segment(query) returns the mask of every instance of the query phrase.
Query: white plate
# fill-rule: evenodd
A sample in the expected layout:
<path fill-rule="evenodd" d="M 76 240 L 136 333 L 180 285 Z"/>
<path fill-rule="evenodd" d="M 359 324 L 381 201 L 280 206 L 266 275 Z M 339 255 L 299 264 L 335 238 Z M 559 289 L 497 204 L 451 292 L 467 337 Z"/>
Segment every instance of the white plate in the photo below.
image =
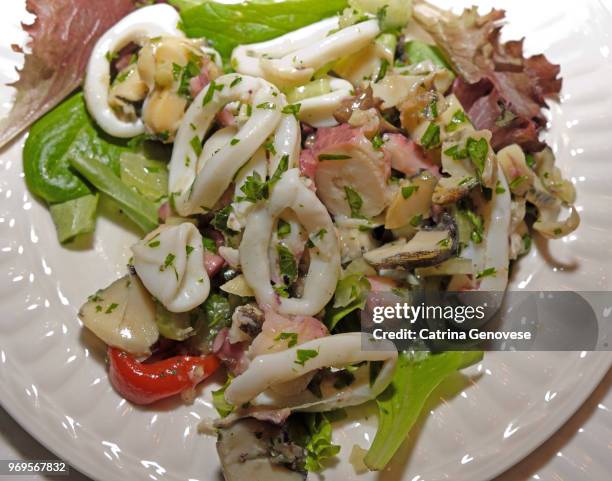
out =
<path fill-rule="evenodd" d="M 0 156 L 0 301 L 4 312 L 0 321 L 0 397 L 5 408 L 42 443 L 92 478 L 108 481 L 116 479 L 216 480 L 218 465 L 213 439 L 196 434 L 198 420 L 214 414 L 208 396 L 201 396 L 191 407 L 170 402 L 147 409 L 135 408 L 119 398 L 107 383 L 101 346 L 82 330 L 75 314 L 84 297 L 123 273 L 134 235 L 101 218 L 92 248 L 62 249 L 56 242 L 54 229 L 47 210 L 30 196 L 23 182 L 20 139 Z M 607 162 L 612 158 L 608 128 L 612 125 L 612 64 L 608 31 L 612 31 L 611 13 L 600 1 L 569 1 L 512 2 L 508 0 L 494 3 L 508 8 L 511 36 L 529 34 L 527 45 L 529 52 L 545 51 L 552 61 L 562 63 L 565 82 L 561 105 L 554 105 L 549 139 L 558 154 L 560 164 L 576 183 L 583 224 L 579 231 L 563 242 L 551 243 L 549 254 L 556 264 L 547 264 L 536 251 L 522 261 L 513 281 L 514 289 L 538 289 L 611 290 L 607 272 L 612 272 L 612 246 L 608 241 L 612 223 Z M 470 377 L 457 376 L 432 398 L 431 415 L 418 425 L 390 468 L 378 478 L 409 481 L 446 479 L 476 481 L 489 479 L 518 461 L 555 431 L 588 396 L 611 364 L 610 353 L 493 353 L 466 374 Z M 357 478 L 346 459 L 354 442 L 366 447 L 373 434 L 375 422 L 370 414 L 367 421 L 346 422 L 344 430 L 336 430 L 336 439 L 344 445 L 340 462 L 325 474 L 328 481 Z M 377 479 L 375 473 L 359 479 Z"/>

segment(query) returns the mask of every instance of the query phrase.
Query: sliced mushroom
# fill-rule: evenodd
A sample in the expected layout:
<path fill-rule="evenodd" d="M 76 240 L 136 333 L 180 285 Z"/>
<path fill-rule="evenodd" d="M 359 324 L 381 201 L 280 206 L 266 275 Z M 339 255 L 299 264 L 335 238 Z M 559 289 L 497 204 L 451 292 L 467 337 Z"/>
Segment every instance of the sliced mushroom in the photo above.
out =
<path fill-rule="evenodd" d="M 377 269 L 402 269 L 409 270 L 418 267 L 425 267 L 434 265 L 444 261 L 452 256 L 455 250 L 454 233 L 449 229 L 442 230 L 420 231 L 409 241 L 401 239 L 364 254 L 364 259 Z"/>
<path fill-rule="evenodd" d="M 155 321 L 156 311 L 153 299 L 136 276 L 128 275 L 114 282 L 106 288 L 89 297 L 88 301 L 79 310 L 78 316 L 87 328 L 107 344 L 124 350 L 132 354 L 141 355 L 150 353 L 150 346 L 156 342 L 159 336 L 158 328 Z"/>
<path fill-rule="evenodd" d="M 290 441 L 288 433 L 278 426 L 250 418 L 237 421 L 228 427 L 220 429 L 218 433 L 217 449 L 226 481 L 306 481 L 307 473 L 301 467 L 303 463 L 304 453 L 303 449 Z"/>

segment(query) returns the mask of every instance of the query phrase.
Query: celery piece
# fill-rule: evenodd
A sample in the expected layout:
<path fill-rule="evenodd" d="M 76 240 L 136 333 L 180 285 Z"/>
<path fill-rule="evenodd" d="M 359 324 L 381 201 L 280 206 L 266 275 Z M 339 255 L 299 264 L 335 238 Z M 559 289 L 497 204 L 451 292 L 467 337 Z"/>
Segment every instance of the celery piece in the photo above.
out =
<path fill-rule="evenodd" d="M 141 154 L 136 153 L 126 152 L 121 155 L 120 160 L 120 171 L 121 181 L 128 186 L 133 188 L 147 199 L 156 202 L 168 194 L 168 175 L 167 164 L 164 162 L 150 159 Z"/>
<path fill-rule="evenodd" d="M 96 213 L 99 195 L 97 194 L 90 194 L 75 199 L 56 204 L 50 205 L 50 212 L 55 225 L 59 242 L 64 243 L 70 241 L 79 235 L 90 233 L 94 231 L 95 227 Z"/>
<path fill-rule="evenodd" d="M 95 159 L 75 156 L 70 159 L 71 166 L 76 170 L 95 187 L 100 191 L 115 200 L 121 207 L 124 213 L 143 231 L 147 233 L 156 228 L 158 224 L 158 213 L 155 204 L 138 194 L 120 180 L 113 172 L 110 168 Z"/>

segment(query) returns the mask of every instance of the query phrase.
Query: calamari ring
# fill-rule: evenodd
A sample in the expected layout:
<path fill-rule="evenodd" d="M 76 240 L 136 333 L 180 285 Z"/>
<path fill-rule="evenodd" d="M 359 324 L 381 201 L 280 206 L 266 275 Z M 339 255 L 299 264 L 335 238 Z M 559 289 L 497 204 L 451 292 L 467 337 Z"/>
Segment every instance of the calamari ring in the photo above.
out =
<path fill-rule="evenodd" d="M 131 43 L 142 43 L 145 39 L 161 36 L 172 36 L 185 37 L 178 27 L 180 17 L 177 11 L 169 5 L 163 4 L 159 4 L 139 9 L 124 18 L 104 34 L 98 41 L 93 50 L 87 68 L 87 72 L 84 87 L 84 95 L 88 109 L 98 125 L 107 133 L 113 136 L 121 138 L 132 138 L 145 132 L 145 126 L 141 119 L 130 121 L 119 119 L 109 104 L 109 93 L 111 77 L 111 65 L 107 57 L 109 52 L 114 53 Z"/>
<path fill-rule="evenodd" d="M 179 214 L 184 216 L 212 209 L 231 183 L 236 174 L 275 130 L 281 118 L 281 111 L 286 102 L 285 98 L 274 85 L 262 79 L 234 74 L 229 74 L 218 78 L 199 93 L 185 114 L 177 133 L 170 165 L 169 188 L 174 197 L 175 207 Z M 236 101 L 250 104 L 252 114 L 230 142 L 206 156 L 207 145 L 201 146 L 203 141 L 214 122 L 216 114 L 228 104 Z"/>
<path fill-rule="evenodd" d="M 286 172 L 274 187 L 267 203 L 260 205 L 249 215 L 239 250 L 242 268 L 247 282 L 254 291 L 258 304 L 270 306 L 282 314 L 293 315 L 315 315 L 321 311 L 334 294 L 340 271 L 340 251 L 333 223 L 327 210 L 313 191 L 308 188 L 300 177 L 298 168 Z M 299 298 L 281 298 L 275 292 L 270 283 L 271 274 L 268 258 L 268 251 L 274 225 L 277 219 L 287 209 L 292 210 L 310 237 L 315 246 L 310 249 L 310 267 L 305 281 L 303 296 Z"/>

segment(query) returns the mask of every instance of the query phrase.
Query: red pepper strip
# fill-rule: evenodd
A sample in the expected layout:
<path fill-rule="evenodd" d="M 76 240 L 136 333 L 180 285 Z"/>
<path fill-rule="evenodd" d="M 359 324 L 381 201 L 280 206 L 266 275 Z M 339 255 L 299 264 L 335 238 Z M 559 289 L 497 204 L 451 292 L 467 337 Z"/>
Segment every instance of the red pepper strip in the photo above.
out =
<path fill-rule="evenodd" d="M 201 357 L 191 356 L 177 356 L 149 364 L 143 364 L 124 351 L 109 347 L 108 352 L 110 363 L 109 377 L 112 384 L 119 394 L 126 399 L 136 404 L 145 405 L 177 394 L 187 389 L 192 388 L 215 371 L 221 363 L 215 355 L 209 355 Z"/>

